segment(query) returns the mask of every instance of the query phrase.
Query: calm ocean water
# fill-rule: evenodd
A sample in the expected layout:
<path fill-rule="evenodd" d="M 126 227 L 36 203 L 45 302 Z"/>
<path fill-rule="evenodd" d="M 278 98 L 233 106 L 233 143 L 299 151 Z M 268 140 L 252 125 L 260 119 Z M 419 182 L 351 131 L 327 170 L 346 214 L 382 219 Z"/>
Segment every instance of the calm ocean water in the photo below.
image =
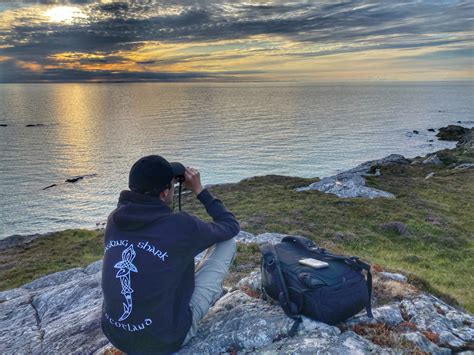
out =
<path fill-rule="evenodd" d="M 454 143 L 437 141 L 434 133 L 426 130 L 462 121 L 464 126 L 474 126 L 474 87 L 472 82 L 440 83 L 331 84 L 308 86 L 285 84 L 10 84 L 0 85 L 0 123 L 9 125 L 0 129 L 0 238 L 14 234 L 30 234 L 75 227 L 94 228 L 96 223 L 105 221 L 108 214 L 115 206 L 119 192 L 127 187 L 128 171 L 133 162 L 143 155 L 160 154 L 173 161 L 200 168 L 203 184 L 234 182 L 254 175 L 277 174 L 307 177 L 324 177 L 352 167 L 367 160 L 380 158 L 392 153 L 413 157 L 446 147 L 453 147 Z M 67 178 L 94 173 L 74 184 L 64 182 Z M 52 184 L 58 185 L 46 190 L 41 189 Z M 26 127 L 38 123 L 45 126 Z M 416 129 L 420 134 L 411 134 Z"/>

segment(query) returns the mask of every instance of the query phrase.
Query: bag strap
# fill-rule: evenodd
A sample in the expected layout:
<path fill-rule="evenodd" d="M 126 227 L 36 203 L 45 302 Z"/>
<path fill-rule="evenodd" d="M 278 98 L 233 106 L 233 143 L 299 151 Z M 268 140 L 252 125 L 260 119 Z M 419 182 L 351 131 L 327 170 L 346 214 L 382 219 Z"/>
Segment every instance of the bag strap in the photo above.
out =
<path fill-rule="evenodd" d="M 297 304 L 290 300 L 289 294 L 281 269 L 279 259 L 274 245 L 270 243 L 266 243 L 261 247 L 261 251 L 264 257 L 267 268 L 274 277 L 274 281 L 278 291 L 278 300 L 286 315 L 295 321 L 288 334 L 289 337 L 293 337 L 296 333 L 298 326 L 302 321 Z"/>
<path fill-rule="evenodd" d="M 368 297 L 369 299 L 366 308 L 367 315 L 369 318 L 373 318 L 371 306 L 372 290 L 372 278 L 371 267 L 369 264 L 362 261 L 357 257 L 353 256 L 349 257 L 337 255 L 327 252 L 326 249 L 318 247 L 313 241 L 307 238 L 299 236 L 287 236 L 282 239 L 282 242 L 292 242 L 303 248 L 308 251 L 317 253 L 322 256 L 336 260 L 340 260 L 345 262 L 351 266 L 357 268 L 361 268 L 367 272 L 367 279 Z"/>

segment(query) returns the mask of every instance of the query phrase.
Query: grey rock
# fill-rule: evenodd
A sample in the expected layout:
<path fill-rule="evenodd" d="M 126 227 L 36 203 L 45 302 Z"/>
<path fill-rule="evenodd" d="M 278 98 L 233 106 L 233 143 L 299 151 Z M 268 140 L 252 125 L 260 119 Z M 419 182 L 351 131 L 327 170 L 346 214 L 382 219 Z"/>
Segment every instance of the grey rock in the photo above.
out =
<path fill-rule="evenodd" d="M 235 238 L 236 242 L 247 243 L 254 243 L 255 241 L 255 235 L 251 233 L 241 230 Z"/>
<path fill-rule="evenodd" d="M 432 354 L 447 355 L 451 354 L 451 350 L 447 348 L 442 348 L 433 343 L 429 340 L 422 334 L 418 332 L 410 332 L 401 334 L 401 338 L 405 339 L 413 343 L 423 351 Z"/>
<path fill-rule="evenodd" d="M 384 323 L 388 325 L 395 326 L 403 322 L 404 321 L 398 304 L 394 304 L 390 305 L 385 305 L 372 309 L 374 318 L 369 318 L 366 313 L 365 310 L 359 314 L 350 318 L 345 322 L 349 325 L 363 324 L 367 324 Z"/>
<path fill-rule="evenodd" d="M 261 244 L 270 243 L 274 244 L 280 242 L 283 237 L 287 236 L 286 234 L 274 233 L 263 233 L 256 236 L 254 234 L 242 231 L 240 231 L 238 235 L 235 237 L 236 241 L 242 243 L 246 244 L 253 243 Z"/>
<path fill-rule="evenodd" d="M 407 277 L 401 274 L 397 273 L 384 272 L 380 272 L 379 275 L 386 279 L 390 279 L 396 281 L 404 283 L 407 282 Z"/>
<path fill-rule="evenodd" d="M 438 166 L 443 165 L 443 163 L 436 154 L 429 156 L 428 158 L 422 161 L 422 164 L 429 164 Z"/>
<path fill-rule="evenodd" d="M 360 174 L 352 174 L 350 175 L 346 175 L 339 177 L 327 177 L 306 187 L 297 188 L 296 190 L 298 191 L 317 190 L 326 193 L 334 194 L 341 198 L 351 198 L 360 197 L 372 199 L 375 198 L 396 198 L 393 194 L 388 192 L 366 186 L 365 187 L 366 181 Z"/>
<path fill-rule="evenodd" d="M 31 282 L 24 285 L 23 288 L 31 290 L 36 290 L 42 288 L 58 285 L 62 284 L 70 280 L 75 280 L 79 277 L 86 276 L 82 268 L 75 268 L 67 270 L 58 272 L 44 276 Z"/>
<path fill-rule="evenodd" d="M 29 288 L 22 287 L 0 293 L 0 353 L 5 354 L 31 353 L 36 354 L 100 354 L 111 346 L 101 331 L 100 320 L 102 298 L 101 287 L 101 262 L 97 261 L 83 269 L 73 269 L 50 275 L 31 283 Z M 383 348 L 350 331 L 342 331 L 338 328 L 304 317 L 294 338 L 288 338 L 287 334 L 294 321 L 286 316 L 280 306 L 248 295 L 238 289 L 233 292 L 228 290 L 212 307 L 200 323 L 196 336 L 178 354 L 214 354 L 233 350 L 242 353 L 279 353 L 283 354 L 296 353 L 365 354 L 371 352 L 386 354 L 399 353 L 399 349 Z M 473 316 L 451 307 L 434 296 L 423 294 L 404 299 L 399 303 L 390 304 L 374 308 L 375 321 L 366 318 L 364 311 L 347 321 L 347 325 L 362 325 L 374 322 L 382 322 L 390 326 L 396 326 L 403 321 L 402 314 L 415 324 L 420 332 L 429 330 L 437 334 L 440 340 L 439 344 L 432 344 L 419 333 L 405 335 L 407 339 L 434 352 L 444 353 L 443 346 L 455 350 L 463 350 L 474 341 Z M 258 290 L 260 286 L 260 273 L 256 270 L 239 282 L 238 286 Z M 267 237 L 276 235 L 268 232 Z"/>
<path fill-rule="evenodd" d="M 310 333 L 317 331 L 320 332 L 324 332 L 330 335 L 337 335 L 341 334 L 340 329 L 334 326 L 331 326 L 322 322 L 316 321 L 302 315 L 302 322 L 299 326 L 297 334 L 302 335 Z"/>
<path fill-rule="evenodd" d="M 277 354 L 354 354 L 381 353 L 383 349 L 351 331 L 347 331 L 340 336 L 335 336 L 322 332 L 318 332 L 302 337 L 287 338 L 273 343 L 253 353 L 254 354 L 266 354 L 270 355 Z"/>
<path fill-rule="evenodd" d="M 406 159 L 403 155 L 397 154 L 392 154 L 383 158 L 375 160 L 368 161 L 361 164 L 353 168 L 336 175 L 341 176 L 346 174 L 361 173 L 369 173 L 372 167 L 378 167 L 394 165 L 406 165 L 410 163 L 410 160 Z"/>
<path fill-rule="evenodd" d="M 474 163 L 462 163 L 464 164 L 460 164 L 454 167 L 453 169 L 470 169 L 474 168 Z"/>
<path fill-rule="evenodd" d="M 102 271 L 103 260 L 99 260 L 87 266 L 83 271 L 88 275 L 94 274 Z"/>
<path fill-rule="evenodd" d="M 252 272 L 251 271 L 250 275 L 242 279 L 237 283 L 237 287 L 239 288 L 243 288 L 247 287 L 252 290 L 256 292 L 260 292 L 261 282 L 261 274 L 259 270 L 257 270 Z"/>
<path fill-rule="evenodd" d="M 456 145 L 457 148 L 460 148 L 465 150 L 472 151 L 474 148 L 474 128 L 471 128 L 469 132 L 468 132 L 463 136 L 461 137 Z"/>
<path fill-rule="evenodd" d="M 16 289 L 12 289 L 0 292 L 0 303 L 11 300 L 15 298 L 28 295 L 28 293 L 26 290 L 19 288 L 14 288 Z"/>
<path fill-rule="evenodd" d="M 42 324 L 48 324 L 60 318 L 64 317 L 64 315 L 74 313 L 86 309 L 90 309 L 102 303 L 102 295 L 100 282 L 100 278 L 93 275 L 88 277 L 80 279 L 76 281 L 73 280 L 58 287 L 48 289 L 42 292 L 33 298 L 33 304 L 37 310 Z"/>
<path fill-rule="evenodd" d="M 258 244 L 263 244 L 268 243 L 275 244 L 281 242 L 282 239 L 286 236 L 288 236 L 286 234 L 274 233 L 263 233 L 258 235 L 257 234 L 256 239 Z"/>
<path fill-rule="evenodd" d="M 0 250 L 2 250 L 13 247 L 27 244 L 32 241 L 36 239 L 41 237 L 45 237 L 53 233 L 47 233 L 46 234 L 42 234 L 20 235 L 12 235 L 7 237 L 0 240 Z"/>
<path fill-rule="evenodd" d="M 373 188 L 366 186 L 366 182 L 364 176 L 380 175 L 380 167 L 390 165 L 404 165 L 411 162 L 401 155 L 393 154 L 381 159 L 368 161 L 348 170 L 329 177 L 325 177 L 321 180 L 304 187 L 297 188 L 296 191 L 300 191 L 317 190 L 326 193 L 334 194 L 341 198 L 349 198 L 360 197 L 372 199 L 375 198 L 396 198 L 392 193 Z"/>
<path fill-rule="evenodd" d="M 31 298 L 28 296 L 16 298 L 8 302 L 4 302 L 0 304 L 0 354 L 11 354 L 32 353 L 34 348 L 41 344 L 43 334 L 39 326 L 36 311 L 31 304 Z"/>
<path fill-rule="evenodd" d="M 474 331 L 473 327 L 474 321 L 474 317 L 471 315 L 458 310 L 435 297 L 426 293 L 412 299 L 406 299 L 401 302 L 401 308 L 408 317 L 410 322 L 416 323 L 417 329 L 424 331 L 431 331 L 438 335 L 440 339 L 440 345 L 456 349 L 464 347 L 469 343 L 474 342 Z"/>
<path fill-rule="evenodd" d="M 263 233 L 256 236 L 254 234 L 244 231 L 240 231 L 238 235 L 235 238 L 236 242 L 246 244 L 255 243 L 259 244 L 270 243 L 274 244 L 280 242 L 282 238 L 286 236 L 286 234 L 274 233 Z"/>
<path fill-rule="evenodd" d="M 286 335 L 294 322 L 284 314 L 281 308 L 250 297 L 240 291 L 235 291 L 224 296 L 214 305 L 203 319 L 196 335 L 179 353 L 184 354 L 214 354 L 227 351 L 231 348 L 242 349 L 257 349 L 272 343 L 273 340 Z"/>
<path fill-rule="evenodd" d="M 48 324 L 44 329 L 45 335 L 40 348 L 38 349 L 45 353 L 67 354 L 88 354 L 109 343 L 102 332 L 100 323 L 101 307 L 97 302 L 94 306 L 85 307 L 79 310 L 71 312 L 66 312 L 57 320 Z M 68 349 L 67 353 L 64 349 Z"/>

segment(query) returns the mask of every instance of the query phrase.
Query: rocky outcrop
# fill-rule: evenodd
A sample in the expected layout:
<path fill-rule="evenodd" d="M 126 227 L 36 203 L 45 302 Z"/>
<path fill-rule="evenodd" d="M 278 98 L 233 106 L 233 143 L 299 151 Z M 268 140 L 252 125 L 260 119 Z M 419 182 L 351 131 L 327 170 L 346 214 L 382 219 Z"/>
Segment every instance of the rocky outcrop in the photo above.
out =
<path fill-rule="evenodd" d="M 407 164 L 411 162 L 400 154 L 392 154 L 381 159 L 364 162 L 356 167 L 332 176 L 324 178 L 317 182 L 310 184 L 309 186 L 297 188 L 297 191 L 317 190 L 322 192 L 334 194 L 342 198 L 349 198 L 360 197 L 372 199 L 375 198 L 396 198 L 392 193 L 373 188 L 366 186 L 366 181 L 363 176 L 380 175 L 380 170 L 381 166 Z"/>
<path fill-rule="evenodd" d="M 422 162 L 422 164 L 428 164 L 440 166 L 444 164 L 443 163 L 436 154 L 428 154 L 426 160 L 425 158 Z"/>
<path fill-rule="evenodd" d="M 71 178 L 69 178 L 64 181 L 67 183 L 74 183 L 85 178 L 86 177 L 94 177 L 98 175 L 96 174 L 88 174 L 84 175 L 78 176 Z"/>
<path fill-rule="evenodd" d="M 438 133 L 435 135 L 437 136 L 439 140 L 456 141 L 460 139 L 470 131 L 470 129 L 457 125 L 448 125 L 448 126 L 440 128 Z"/>
<path fill-rule="evenodd" d="M 177 353 L 182 354 L 254 353 L 263 354 L 324 353 L 335 354 L 358 353 L 411 353 L 415 351 L 422 351 L 447 354 L 468 349 L 474 342 L 474 317 L 447 304 L 434 296 L 421 292 L 405 282 L 406 278 L 400 274 L 386 273 L 374 274 L 374 319 L 370 319 L 362 312 L 342 324 L 331 326 L 304 317 L 297 334 L 290 339 L 287 335 L 293 323 L 274 301 L 265 301 L 260 298 L 260 273 L 256 269 L 228 290 L 226 294 L 216 302 L 201 322 L 197 335 Z M 85 268 L 76 268 L 45 276 L 16 289 L 0 292 L 0 354 L 32 353 L 37 354 L 101 354 L 111 347 L 100 328 L 100 315 L 102 298 L 100 282 L 102 261 L 98 261 Z M 249 233 L 242 233 L 239 238 L 243 242 L 278 241 L 285 235 L 270 233 L 254 236 Z M 382 299 L 389 301 L 380 305 Z"/>
<path fill-rule="evenodd" d="M 474 151 L 474 128 L 469 129 L 471 130 L 467 129 L 469 130 L 461 137 L 456 145 L 456 148 L 460 148 L 464 150 Z"/>
<path fill-rule="evenodd" d="M 0 250 L 2 250 L 20 245 L 23 245 L 28 243 L 38 238 L 45 236 L 51 235 L 53 233 L 47 233 L 46 234 L 42 234 L 20 235 L 12 235 L 2 239 L 0 239 Z"/>

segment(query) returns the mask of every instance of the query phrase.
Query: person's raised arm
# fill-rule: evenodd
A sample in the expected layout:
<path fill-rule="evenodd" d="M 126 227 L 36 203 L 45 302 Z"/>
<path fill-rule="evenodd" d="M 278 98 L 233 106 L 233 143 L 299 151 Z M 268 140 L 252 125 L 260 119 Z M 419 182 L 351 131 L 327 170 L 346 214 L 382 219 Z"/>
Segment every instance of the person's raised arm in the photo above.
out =
<path fill-rule="evenodd" d="M 213 196 L 208 190 L 202 187 L 199 171 L 191 167 L 186 168 L 184 185 L 191 190 L 205 207 L 207 212 L 212 218 L 214 222 L 206 222 L 192 215 L 194 226 L 193 241 L 199 250 L 203 250 L 216 243 L 230 239 L 239 233 L 240 227 L 235 215 L 226 208 L 222 201 Z"/>

